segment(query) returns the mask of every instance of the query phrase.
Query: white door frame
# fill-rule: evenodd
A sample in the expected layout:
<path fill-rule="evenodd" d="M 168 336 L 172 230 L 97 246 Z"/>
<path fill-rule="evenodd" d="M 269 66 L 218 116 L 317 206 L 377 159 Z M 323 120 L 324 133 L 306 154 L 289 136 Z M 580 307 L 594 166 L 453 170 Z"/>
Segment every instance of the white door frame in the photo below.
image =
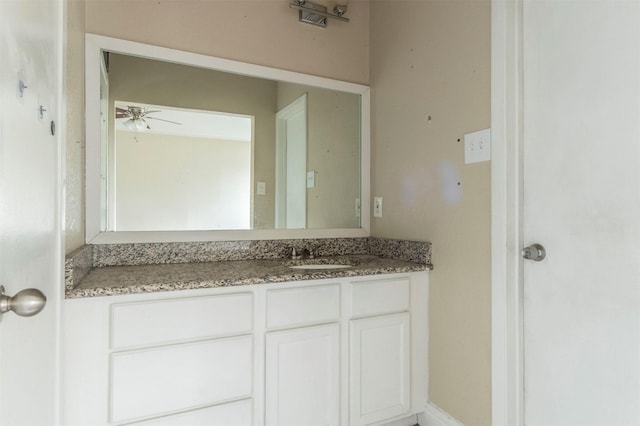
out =
<path fill-rule="evenodd" d="M 524 426 L 523 328 L 523 283 L 522 262 L 519 253 L 522 242 L 522 148 L 523 144 L 522 95 L 522 54 L 523 0 L 492 0 L 491 84 L 492 170 L 491 192 L 492 196 L 492 417 L 493 426 Z"/>
<path fill-rule="evenodd" d="M 287 218 L 287 200 L 290 195 L 288 193 L 289 189 L 287 185 L 289 159 L 287 153 L 287 123 L 289 119 L 300 114 L 304 114 L 305 120 L 304 140 L 303 144 L 305 148 L 304 157 L 306 171 L 307 141 L 307 131 L 308 123 L 306 123 L 307 111 L 307 95 L 306 93 L 301 96 L 280 110 L 276 114 L 276 145 L 275 208 L 276 229 L 288 229 L 289 220 Z M 303 195 L 306 212 L 306 191 Z M 306 214 L 304 220 L 306 229 Z"/>

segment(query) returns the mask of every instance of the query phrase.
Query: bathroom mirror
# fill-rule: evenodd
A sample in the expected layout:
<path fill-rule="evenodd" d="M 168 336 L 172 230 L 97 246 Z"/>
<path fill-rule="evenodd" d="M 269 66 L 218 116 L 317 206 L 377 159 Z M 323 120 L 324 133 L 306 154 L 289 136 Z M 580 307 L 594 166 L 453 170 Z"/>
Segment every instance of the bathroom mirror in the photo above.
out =
<path fill-rule="evenodd" d="M 87 125 L 86 174 L 86 241 L 94 244 L 111 243 L 234 240 L 343 237 L 369 236 L 369 88 L 365 86 L 102 36 L 87 34 L 86 39 L 86 121 Z"/>

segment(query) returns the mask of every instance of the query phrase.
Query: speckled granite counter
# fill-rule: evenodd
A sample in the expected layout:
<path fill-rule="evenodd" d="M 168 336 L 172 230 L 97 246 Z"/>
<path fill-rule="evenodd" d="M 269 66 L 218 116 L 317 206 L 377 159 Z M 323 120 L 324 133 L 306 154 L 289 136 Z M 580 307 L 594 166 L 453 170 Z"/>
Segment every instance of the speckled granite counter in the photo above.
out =
<path fill-rule="evenodd" d="M 78 298 L 192 289 L 221 287 L 330 278 L 413 272 L 431 269 L 431 244 L 427 243 L 373 238 L 358 239 L 340 239 L 316 241 L 306 241 L 306 247 L 323 247 L 322 257 L 305 260 L 289 260 L 284 257 L 282 247 L 300 245 L 300 241 L 252 242 L 247 246 L 239 242 L 140 244 L 101 246 L 86 246 L 68 256 L 65 269 L 66 281 L 66 298 Z M 308 264 L 348 264 L 348 268 L 321 270 L 289 268 L 303 263 Z M 256 244 L 260 249 L 266 247 L 272 250 L 255 249 Z"/>
<path fill-rule="evenodd" d="M 270 260 L 249 260 L 196 263 L 105 267 L 93 269 L 78 286 L 67 293 L 67 298 L 76 298 L 153 292 L 270 283 L 329 278 L 421 271 L 427 269 L 427 265 L 399 260 L 387 259 L 369 255 L 355 255 L 316 259 L 309 261 L 289 261 L 284 259 Z M 350 268 L 323 270 L 291 269 L 290 266 L 303 262 L 350 264 Z"/>

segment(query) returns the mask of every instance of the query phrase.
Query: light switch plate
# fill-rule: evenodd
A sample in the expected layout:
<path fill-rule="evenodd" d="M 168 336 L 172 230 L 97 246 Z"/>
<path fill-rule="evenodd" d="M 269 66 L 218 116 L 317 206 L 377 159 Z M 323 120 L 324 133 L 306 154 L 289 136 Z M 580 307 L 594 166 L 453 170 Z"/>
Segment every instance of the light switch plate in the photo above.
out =
<path fill-rule="evenodd" d="M 382 216 L 383 197 L 374 197 L 374 217 L 376 217 L 381 218 Z"/>
<path fill-rule="evenodd" d="M 487 161 L 490 161 L 491 157 L 491 137 L 490 128 L 466 134 L 464 136 L 465 164 Z"/>
<path fill-rule="evenodd" d="M 306 187 L 309 188 L 314 188 L 315 186 L 315 171 L 312 170 L 307 172 L 307 182 Z"/>

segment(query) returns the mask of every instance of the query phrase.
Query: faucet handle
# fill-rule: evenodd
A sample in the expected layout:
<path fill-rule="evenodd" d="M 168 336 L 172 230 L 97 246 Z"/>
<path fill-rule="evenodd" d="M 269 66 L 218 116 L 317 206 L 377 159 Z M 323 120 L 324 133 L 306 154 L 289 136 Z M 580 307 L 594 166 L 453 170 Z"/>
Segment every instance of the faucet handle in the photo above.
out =
<path fill-rule="evenodd" d="M 317 253 L 317 248 L 312 248 L 308 250 L 308 258 L 310 259 L 314 259 L 316 257 Z"/>

